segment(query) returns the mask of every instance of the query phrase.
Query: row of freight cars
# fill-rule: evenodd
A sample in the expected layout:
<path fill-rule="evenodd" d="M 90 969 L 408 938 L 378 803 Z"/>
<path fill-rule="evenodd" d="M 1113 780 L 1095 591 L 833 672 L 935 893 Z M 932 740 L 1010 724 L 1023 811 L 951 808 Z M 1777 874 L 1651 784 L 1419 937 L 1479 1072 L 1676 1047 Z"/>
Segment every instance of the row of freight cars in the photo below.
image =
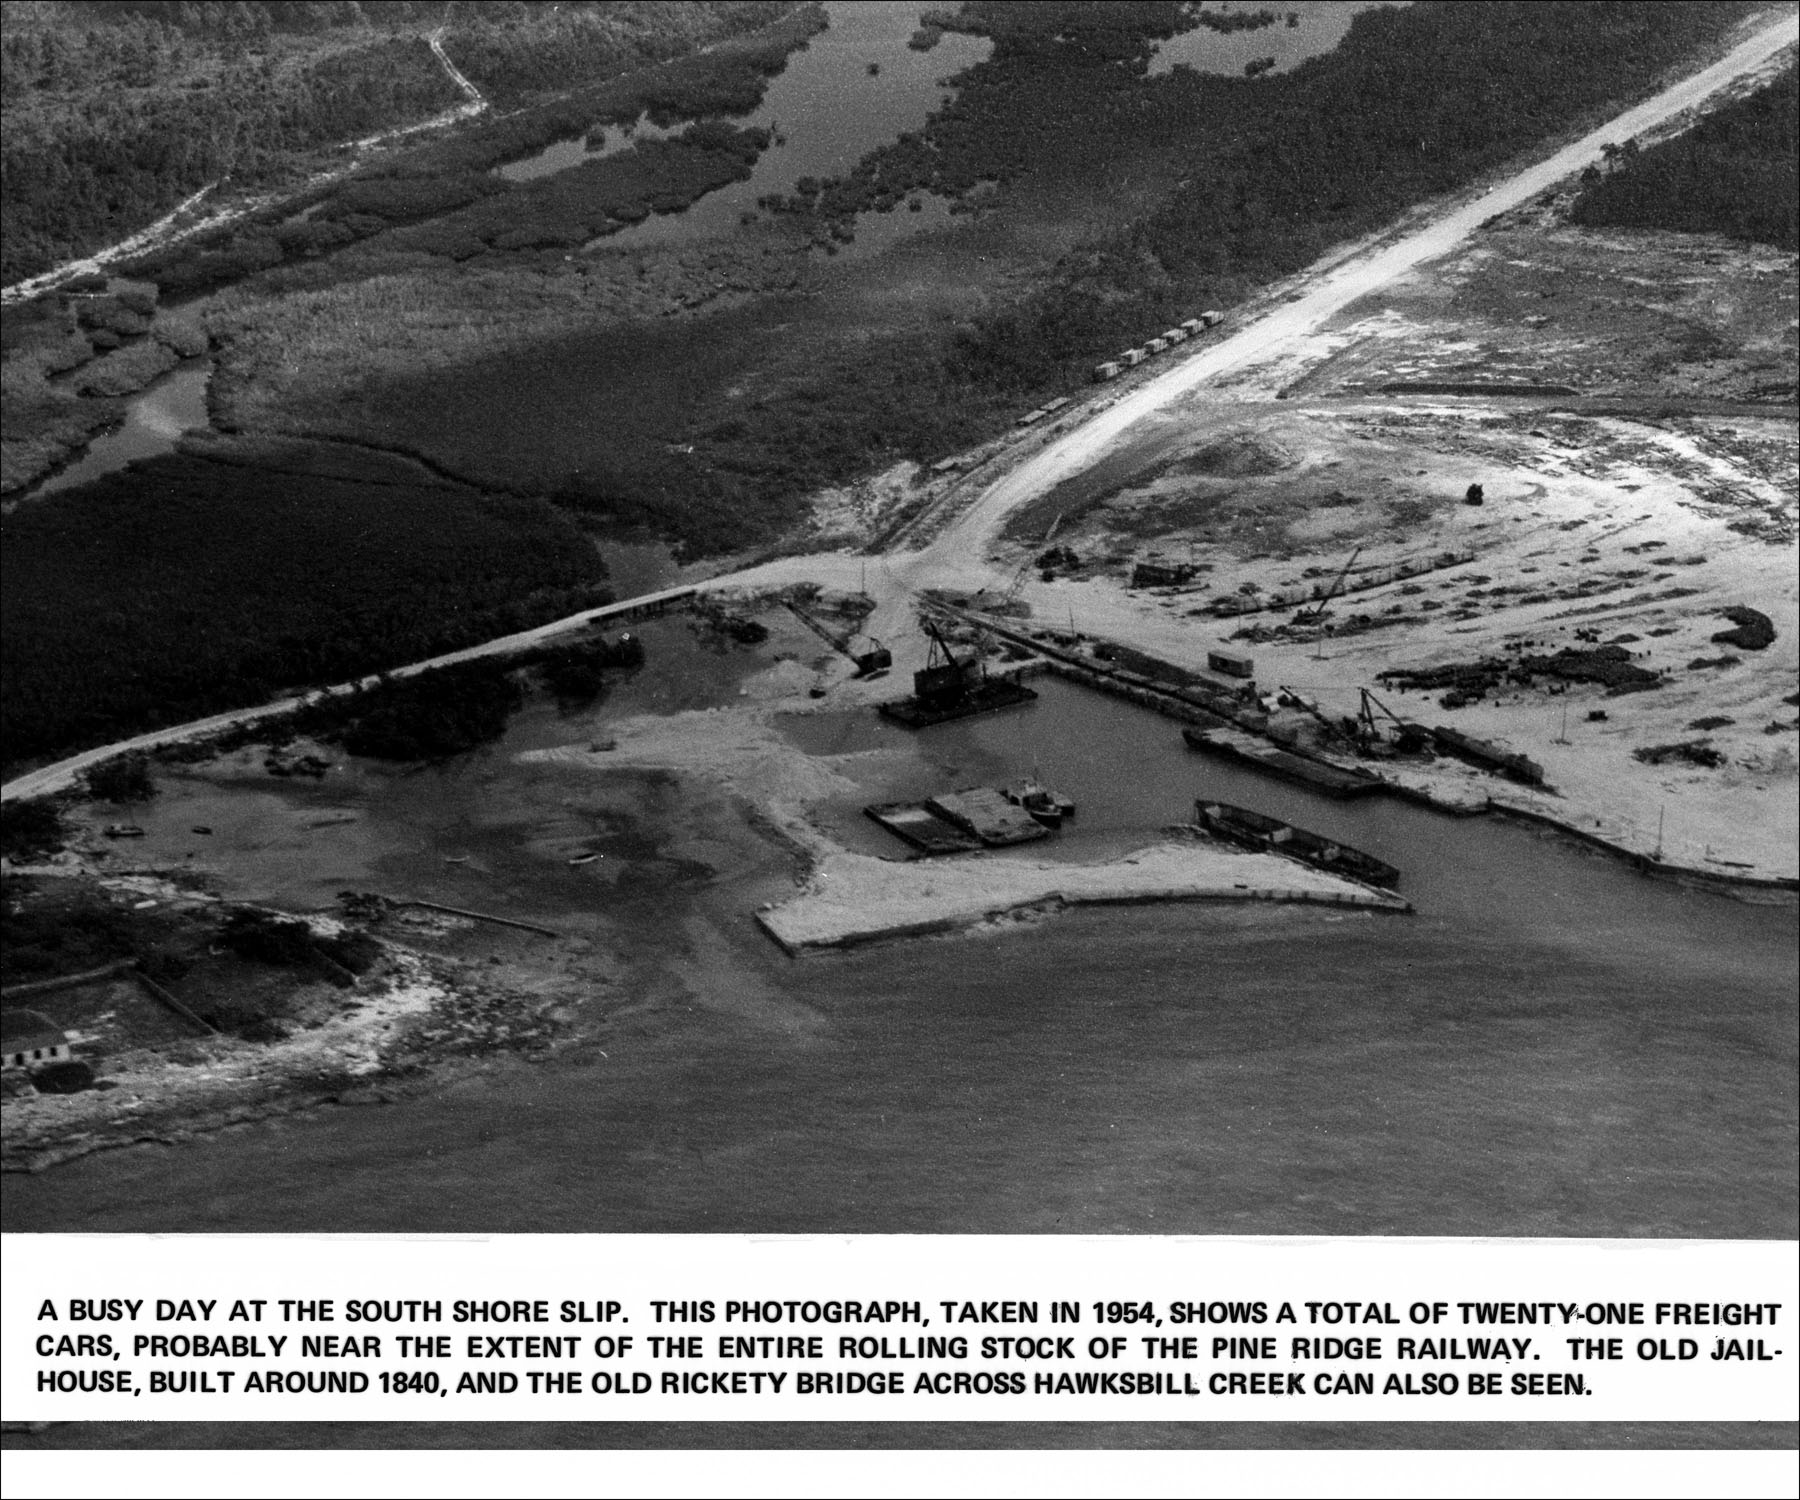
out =
<path fill-rule="evenodd" d="M 1223 320 L 1223 312 L 1208 310 L 1165 331 L 1142 346 L 1128 349 L 1112 360 L 1102 362 L 1094 367 L 1091 377 L 1097 382 L 1107 381 L 1176 345 L 1183 343 Z"/>

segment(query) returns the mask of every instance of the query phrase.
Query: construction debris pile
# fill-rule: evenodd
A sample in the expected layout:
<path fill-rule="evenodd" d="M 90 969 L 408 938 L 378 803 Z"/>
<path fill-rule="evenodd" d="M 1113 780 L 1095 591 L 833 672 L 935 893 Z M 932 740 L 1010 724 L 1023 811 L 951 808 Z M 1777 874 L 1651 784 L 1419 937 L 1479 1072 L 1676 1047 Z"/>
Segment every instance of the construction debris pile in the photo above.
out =
<path fill-rule="evenodd" d="M 1635 664 L 1625 646 L 1610 644 L 1584 649 L 1564 648 L 1551 655 L 1522 654 L 1512 661 L 1496 656 L 1469 663 L 1451 663 L 1424 669 L 1396 669 L 1380 672 L 1377 679 L 1397 689 L 1428 691 L 1450 689 L 1440 703 L 1444 708 L 1455 708 L 1482 699 L 1503 682 L 1532 687 L 1541 676 L 1563 683 L 1597 683 L 1605 686 L 1608 697 L 1659 688 L 1665 682 L 1661 674 Z"/>
<path fill-rule="evenodd" d="M 1676 761 L 1708 769 L 1717 768 L 1725 763 L 1726 756 L 1714 747 L 1707 738 L 1676 743 L 1642 747 L 1633 751 L 1634 758 L 1646 764 L 1661 765 Z"/>

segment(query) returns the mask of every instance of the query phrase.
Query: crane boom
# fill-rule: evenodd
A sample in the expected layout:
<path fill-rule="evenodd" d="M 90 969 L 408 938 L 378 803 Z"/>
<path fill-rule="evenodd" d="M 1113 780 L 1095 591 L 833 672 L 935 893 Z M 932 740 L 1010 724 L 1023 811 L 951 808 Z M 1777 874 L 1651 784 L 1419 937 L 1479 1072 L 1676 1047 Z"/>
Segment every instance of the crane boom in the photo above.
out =
<path fill-rule="evenodd" d="M 1342 588 L 1352 567 L 1363 549 L 1360 545 L 1355 548 L 1337 577 L 1313 609 L 1306 613 L 1309 619 L 1316 620 L 1322 617 L 1327 606 Z"/>

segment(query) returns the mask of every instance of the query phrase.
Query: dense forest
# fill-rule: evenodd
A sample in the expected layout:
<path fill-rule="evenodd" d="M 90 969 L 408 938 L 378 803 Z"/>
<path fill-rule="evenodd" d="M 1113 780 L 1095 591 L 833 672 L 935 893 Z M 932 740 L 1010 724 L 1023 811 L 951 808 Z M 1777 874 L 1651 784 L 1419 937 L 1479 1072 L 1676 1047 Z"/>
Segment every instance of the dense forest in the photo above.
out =
<path fill-rule="evenodd" d="M 191 240 L 133 263 L 133 273 L 155 281 L 172 297 L 193 294 L 286 264 L 306 266 L 366 239 L 374 258 L 420 251 L 457 262 L 490 252 L 575 248 L 611 228 L 684 207 L 705 193 L 748 174 L 770 138 L 766 131 L 738 129 L 715 116 L 750 113 L 791 53 L 826 23 L 818 6 L 805 6 L 749 35 L 728 38 L 702 56 L 685 57 L 586 87 L 554 100 L 466 127 L 443 139 L 371 164 L 311 197 L 301 218 L 292 203 L 220 233 Z M 694 121 L 673 138 L 641 141 L 633 149 L 534 181 L 512 183 L 494 175 L 493 168 L 594 128 L 631 123 L 646 115 L 661 126 Z M 324 276 L 355 275 L 355 264 L 341 255 Z M 760 14 L 744 5 L 741 20 Z"/>
<path fill-rule="evenodd" d="M 463 98 L 423 38 L 447 13 L 442 4 L 98 4 L 30 5 L 11 0 L 0 37 L 0 76 L 6 103 L 0 118 L 0 163 L 7 189 L 0 211 L 0 277 L 9 283 L 138 230 L 198 190 L 225 177 L 239 187 L 289 179 L 328 149 L 391 126 L 431 117 Z M 614 5 L 484 5 L 455 8 L 443 42 L 475 84 L 506 103 L 520 93 L 627 71 L 764 24 L 790 7 L 770 0 L 697 0 L 679 5 L 632 0 Z"/>
<path fill-rule="evenodd" d="M 1646 150 L 1625 149 L 1614 155 L 1608 169 L 1592 169 L 1569 217 L 1578 224 L 1716 233 L 1793 250 L 1800 247 L 1800 162 L 1800 81 L 1792 68 L 1774 84 L 1714 112 L 1685 134 Z"/>
<path fill-rule="evenodd" d="M 9 765 L 265 699 L 277 690 L 335 682 L 526 627 L 604 600 L 601 565 L 589 541 L 569 521 L 541 502 L 483 497 L 462 489 L 384 486 L 377 490 L 343 478 L 287 476 L 173 455 L 9 514 L 0 528 L 0 632 L 7 644 L 0 710 Z"/>
<path fill-rule="evenodd" d="M 1609 102 L 1632 95 L 1742 13 L 1742 7 L 1686 3 L 1617 5 L 1498 1 L 1476 5 L 1438 3 L 1362 12 L 1338 48 L 1282 76 L 1239 81 L 1178 69 L 1145 87 L 1150 43 L 1178 23 L 1173 6 L 1068 7 L 1053 30 L 1027 24 L 1038 8 L 972 3 L 955 23 L 995 38 L 995 53 L 963 76 L 958 97 L 921 131 L 867 157 L 847 178 L 813 185 L 809 200 L 783 206 L 837 221 L 923 189 L 958 197 L 980 184 L 1122 156 L 1166 139 L 1199 142 L 1181 189 L 1142 219 L 1070 258 L 1049 285 L 970 330 L 947 356 L 946 378 L 1025 391 L 1071 379 L 1082 362 L 1160 328 L 1175 311 L 1215 302 L 1303 267 L 1330 245 L 1368 231 L 1411 203 L 1457 186 Z"/>
<path fill-rule="evenodd" d="M 252 184 L 299 153 L 440 111 L 461 97 L 422 38 L 381 36 L 313 58 L 281 59 L 273 51 L 227 63 L 166 27 L 147 22 L 88 32 L 108 44 L 95 49 L 58 27 L 6 36 L 0 47 L 8 71 L 0 163 L 7 189 L 0 207 L 0 274 L 8 283 L 143 227 L 192 193 L 223 176 Z"/>

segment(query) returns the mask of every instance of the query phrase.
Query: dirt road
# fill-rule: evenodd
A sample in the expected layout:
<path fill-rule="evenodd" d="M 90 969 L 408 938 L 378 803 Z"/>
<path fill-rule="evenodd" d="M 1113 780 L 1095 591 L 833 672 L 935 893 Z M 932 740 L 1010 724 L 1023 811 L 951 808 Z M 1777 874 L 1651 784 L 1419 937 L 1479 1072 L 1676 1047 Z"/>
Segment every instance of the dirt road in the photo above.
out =
<path fill-rule="evenodd" d="M 1720 89 L 1768 65 L 1782 50 L 1800 44 L 1800 15 L 1788 14 L 1767 22 L 1722 58 L 1506 181 L 1444 212 L 1418 228 L 1334 261 L 1252 322 L 1191 355 L 1006 474 L 923 550 L 885 559 L 865 580 L 879 603 L 866 628 L 895 650 L 897 668 L 908 670 L 925 651 L 913 616 L 912 595 L 924 586 L 976 586 L 996 580 L 985 556 L 1010 512 L 1093 462 L 1119 434 L 1205 382 L 1271 357 L 1294 341 L 1316 334 L 1328 319 L 1352 302 L 1412 268 L 1451 252 L 1485 221 L 1522 203 L 1600 158 L 1606 146 L 1626 141 L 1704 102 Z M 278 715 L 300 705 L 309 695 L 301 695 L 99 747 L 17 778 L 0 788 L 0 801 L 43 795 L 66 788 L 86 768 L 115 755 L 204 737 L 242 721 Z M 705 589 L 769 585 L 806 578 L 845 588 L 861 575 L 858 559 L 812 555 L 787 559 L 706 582 Z M 513 652 L 675 591 L 577 615 L 465 650 L 397 669 L 398 676 L 482 656 Z"/>
<path fill-rule="evenodd" d="M 1006 475 L 920 554 L 893 562 L 895 576 L 919 585 L 961 575 L 983 560 L 1011 511 L 1093 463 L 1106 446 L 1130 427 L 1208 381 L 1272 357 L 1292 342 L 1312 335 L 1347 305 L 1416 267 L 1453 251 L 1484 222 L 1516 207 L 1601 158 L 1605 147 L 1631 139 L 1698 105 L 1740 77 L 1764 67 L 1783 50 L 1800 42 L 1800 17 L 1790 14 L 1767 23 L 1717 62 L 1628 111 L 1555 154 L 1398 239 L 1376 244 L 1303 281 L 1303 290 L 1218 342 L 1208 344 Z"/>

